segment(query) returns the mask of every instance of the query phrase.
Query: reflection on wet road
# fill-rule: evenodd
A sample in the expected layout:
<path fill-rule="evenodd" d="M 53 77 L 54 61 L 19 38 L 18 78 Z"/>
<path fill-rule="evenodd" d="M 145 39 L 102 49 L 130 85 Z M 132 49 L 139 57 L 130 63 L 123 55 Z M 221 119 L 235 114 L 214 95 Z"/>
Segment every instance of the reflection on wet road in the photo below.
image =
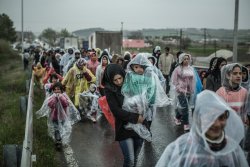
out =
<path fill-rule="evenodd" d="M 122 166 L 123 162 L 122 154 L 119 146 L 118 142 L 114 141 L 114 132 L 103 116 L 98 122 L 94 124 L 90 121 L 86 119 L 82 121 L 75 125 L 72 133 L 72 137 L 71 146 L 74 152 L 75 159 L 77 160 L 80 167 L 87 167 L 91 166 L 102 167 L 118 167 Z M 144 143 L 143 147 L 139 155 L 138 160 L 137 167 L 154 167 L 167 145 L 173 141 L 179 136 L 183 133 L 183 126 L 174 126 L 173 113 L 170 107 L 166 108 L 159 108 L 153 121 L 151 128 L 153 139 L 152 143 Z"/>

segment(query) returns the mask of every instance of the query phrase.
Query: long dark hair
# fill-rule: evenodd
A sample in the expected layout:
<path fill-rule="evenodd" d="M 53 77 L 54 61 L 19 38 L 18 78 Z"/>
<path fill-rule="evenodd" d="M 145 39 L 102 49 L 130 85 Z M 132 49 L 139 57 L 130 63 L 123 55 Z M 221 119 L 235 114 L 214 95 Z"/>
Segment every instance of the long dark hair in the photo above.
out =
<path fill-rule="evenodd" d="M 213 69 L 211 69 L 210 74 L 214 77 L 215 81 L 219 81 L 221 77 L 221 73 L 220 68 L 221 63 L 225 61 L 226 63 L 227 61 L 225 58 L 221 57 L 220 57 L 215 60 L 216 62 L 217 63 L 214 62 L 215 65 Z"/>

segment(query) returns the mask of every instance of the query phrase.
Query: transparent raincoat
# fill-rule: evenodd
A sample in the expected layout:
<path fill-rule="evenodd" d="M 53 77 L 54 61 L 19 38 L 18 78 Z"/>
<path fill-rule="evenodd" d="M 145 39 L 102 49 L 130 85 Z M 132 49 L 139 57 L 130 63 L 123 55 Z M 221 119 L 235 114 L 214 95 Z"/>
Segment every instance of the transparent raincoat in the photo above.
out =
<path fill-rule="evenodd" d="M 49 136 L 53 138 L 55 141 L 55 131 L 59 131 L 61 138 L 63 144 L 68 144 L 70 141 L 70 137 L 72 130 L 72 125 L 78 122 L 81 118 L 79 112 L 75 107 L 69 98 L 65 93 L 61 94 L 56 94 L 54 93 L 46 99 L 43 104 L 41 108 L 36 113 L 38 119 L 45 116 L 47 117 L 48 132 Z"/>
<path fill-rule="evenodd" d="M 122 87 L 122 93 L 124 97 L 123 109 L 129 112 L 132 112 L 140 114 L 148 121 L 152 121 L 154 110 L 158 107 L 162 107 L 171 104 L 171 100 L 167 97 L 158 77 L 152 69 L 152 65 L 148 59 L 146 53 L 139 53 L 136 57 L 131 60 L 127 67 L 128 70 Z M 142 124 L 136 124 L 128 123 L 125 128 L 132 129 L 139 135 L 146 140 L 151 141 L 152 139 L 150 131 Z M 144 69 L 144 73 L 141 75 L 134 72 L 131 67 L 132 64 L 137 64 L 141 65 Z"/>
<path fill-rule="evenodd" d="M 166 80 L 163 75 L 162 73 L 155 65 L 157 61 L 157 60 L 153 55 L 149 53 L 145 53 L 145 55 L 146 55 L 148 59 L 154 59 L 154 63 L 152 67 L 153 69 L 153 70 L 159 78 L 161 84 L 164 90 L 166 90 Z"/>
<path fill-rule="evenodd" d="M 220 167 L 224 166 L 237 167 L 247 167 L 248 165 L 244 154 L 239 144 L 244 136 L 244 127 L 242 122 L 235 112 L 229 107 L 226 102 L 213 92 L 208 90 L 205 90 L 197 96 L 197 100 L 194 113 L 194 117 L 191 130 L 190 132 L 183 135 L 176 139 L 175 141 L 168 145 L 156 165 L 156 167 Z M 214 123 L 217 118 L 225 112 L 225 111 L 229 111 L 229 116 L 226 121 L 226 125 L 224 131 L 226 141 L 226 145 L 221 149 L 217 151 L 212 151 L 207 141 L 205 134 L 208 130 Z"/>
<path fill-rule="evenodd" d="M 239 64 L 237 63 L 231 63 L 233 64 L 228 64 L 224 66 L 223 67 L 221 70 L 221 77 L 222 87 L 221 87 L 215 92 L 220 96 L 228 103 L 231 108 L 235 110 L 240 117 L 241 117 L 244 122 L 246 121 L 247 105 L 247 99 L 248 93 L 246 89 L 241 86 L 241 82 L 237 87 L 233 88 L 231 81 L 232 74 L 231 73 L 236 66 L 241 67 L 239 68 L 243 67 Z"/>
<path fill-rule="evenodd" d="M 247 68 L 244 66 L 242 66 L 242 75 L 243 77 L 243 72 L 247 75 L 245 76 L 244 80 L 242 76 L 242 84 L 241 83 L 242 87 L 243 87 L 247 89 L 249 92 L 250 88 L 250 79 L 249 75 L 250 75 Z"/>
<path fill-rule="evenodd" d="M 84 115 L 93 115 L 91 114 L 96 113 L 96 120 L 98 120 L 101 116 L 101 111 L 100 107 L 98 103 L 98 98 L 99 100 L 100 95 L 97 91 L 97 88 L 95 84 L 91 84 L 88 91 L 85 91 L 79 94 L 79 106 L 80 110 L 82 110 Z"/>
<path fill-rule="evenodd" d="M 181 111 L 183 107 L 181 104 L 183 103 L 178 99 L 184 99 L 182 98 L 178 98 L 178 96 L 183 96 L 188 102 L 188 108 L 192 108 L 194 105 L 194 100 L 196 96 L 195 92 L 196 86 L 196 73 L 193 67 L 189 65 L 185 67 L 181 65 L 184 60 L 184 58 L 187 54 L 189 57 L 191 62 L 191 55 L 184 53 L 182 53 L 179 57 L 179 66 L 177 66 L 173 72 L 171 77 L 170 88 L 170 96 L 174 101 L 174 107 L 180 111 Z"/>

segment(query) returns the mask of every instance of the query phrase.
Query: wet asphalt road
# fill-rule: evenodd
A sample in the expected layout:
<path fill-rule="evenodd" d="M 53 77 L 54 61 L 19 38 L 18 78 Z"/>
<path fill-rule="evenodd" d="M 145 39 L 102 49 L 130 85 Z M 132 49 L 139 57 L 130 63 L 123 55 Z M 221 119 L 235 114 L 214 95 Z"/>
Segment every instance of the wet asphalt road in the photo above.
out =
<path fill-rule="evenodd" d="M 123 163 L 123 159 L 121 151 L 118 142 L 114 141 L 114 131 L 103 116 L 97 123 L 93 123 L 89 120 L 85 119 L 73 126 L 72 139 L 70 144 L 74 152 L 74 156 L 77 161 L 80 167 L 120 167 Z M 151 131 L 153 136 L 153 140 L 152 143 L 144 143 L 141 151 L 139 155 L 138 160 L 137 167 L 154 167 L 167 145 L 173 141 L 179 136 L 184 133 L 183 126 L 175 126 L 174 124 L 173 117 L 174 113 L 170 107 L 166 108 L 159 108 L 157 111 L 151 127 Z"/>

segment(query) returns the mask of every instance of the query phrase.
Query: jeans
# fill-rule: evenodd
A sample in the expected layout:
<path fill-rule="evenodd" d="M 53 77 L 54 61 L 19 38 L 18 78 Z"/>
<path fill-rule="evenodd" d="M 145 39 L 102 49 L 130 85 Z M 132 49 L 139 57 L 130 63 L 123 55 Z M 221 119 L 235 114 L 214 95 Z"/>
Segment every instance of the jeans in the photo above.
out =
<path fill-rule="evenodd" d="M 170 80 L 170 76 L 168 75 L 163 75 L 166 80 L 166 94 L 168 94 L 170 89 L 170 85 L 169 84 Z"/>
<path fill-rule="evenodd" d="M 124 160 L 123 167 L 134 167 L 136 164 L 137 160 L 137 156 L 138 156 L 140 151 L 142 147 L 143 141 L 143 139 L 139 138 L 137 139 L 133 138 L 130 138 L 120 141 L 119 142 L 124 158 Z"/>
<path fill-rule="evenodd" d="M 189 106 L 188 101 L 190 97 L 190 96 L 182 94 L 181 94 L 177 96 L 179 102 L 179 106 L 177 107 L 176 116 L 177 119 L 182 119 L 183 121 L 184 126 L 185 124 L 189 124 Z"/>

